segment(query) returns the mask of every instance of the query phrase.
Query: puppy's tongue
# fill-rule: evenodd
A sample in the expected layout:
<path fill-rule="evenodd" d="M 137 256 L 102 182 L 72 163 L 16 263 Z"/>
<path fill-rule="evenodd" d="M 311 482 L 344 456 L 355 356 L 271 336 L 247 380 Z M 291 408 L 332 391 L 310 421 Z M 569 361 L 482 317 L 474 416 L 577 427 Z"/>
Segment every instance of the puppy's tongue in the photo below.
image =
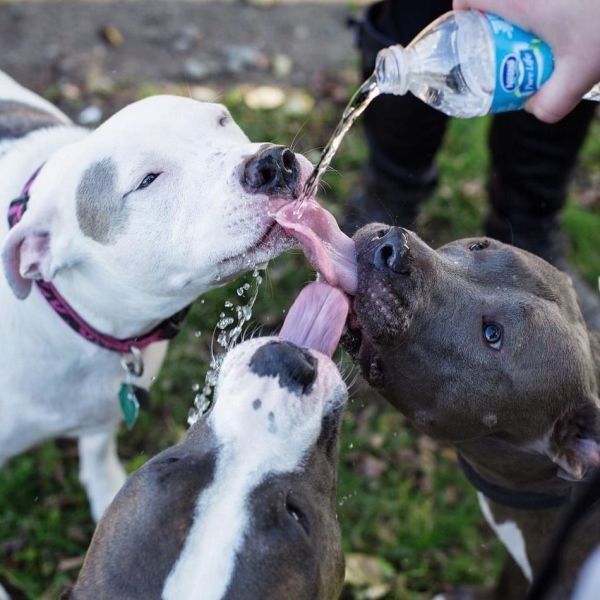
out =
<path fill-rule="evenodd" d="M 314 282 L 309 284 L 302 290 L 289 311 L 280 333 L 280 337 L 301 347 L 311 348 L 331 357 L 336 349 L 343 331 L 349 309 L 349 300 L 343 292 L 324 282 Z"/>
<path fill-rule="evenodd" d="M 353 240 L 344 234 L 340 229 L 334 217 L 314 200 L 305 200 L 300 206 L 296 203 L 290 203 L 279 210 L 275 217 L 277 221 L 287 232 L 298 240 L 307 259 L 330 285 L 339 287 L 351 294 L 355 293 L 357 285 L 357 270 L 355 246 Z"/>

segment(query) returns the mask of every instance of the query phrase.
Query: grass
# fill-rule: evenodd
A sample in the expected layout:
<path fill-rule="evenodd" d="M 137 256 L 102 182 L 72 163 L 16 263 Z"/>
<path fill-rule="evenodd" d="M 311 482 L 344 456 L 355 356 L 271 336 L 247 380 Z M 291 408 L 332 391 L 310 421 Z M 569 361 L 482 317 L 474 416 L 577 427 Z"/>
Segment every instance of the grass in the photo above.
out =
<path fill-rule="evenodd" d="M 356 599 L 395 598 L 426 598 L 455 584 L 491 584 L 497 574 L 503 552 L 482 521 L 474 493 L 457 468 L 453 452 L 412 430 L 401 416 L 360 383 L 354 387 L 341 438 L 338 512 L 350 575 L 343 597 Z M 84 493 L 77 479 L 77 453 L 73 441 L 53 441 L 14 459 L 0 472 L 0 577 L 27 598 L 57 598 L 64 587 L 74 581 L 93 530 Z M 212 292 L 196 303 L 182 334 L 172 343 L 166 364 L 154 386 L 151 411 L 142 414 L 133 431 L 120 433 L 120 454 L 131 472 L 153 455 L 179 440 L 185 431 L 187 414 L 194 398 L 193 384 L 203 381 L 213 329 L 225 299 L 234 297 L 238 283 Z M 449 239 L 479 234 L 485 209 L 486 134 L 487 120 L 452 121 L 440 156 L 441 184 L 425 208 L 421 229 L 425 236 L 441 244 Z M 296 149 L 306 151 L 323 145 L 342 108 L 322 101 L 308 117 L 287 116 L 280 112 L 250 112 L 235 92 L 223 98 L 244 130 L 255 140 L 288 144 L 295 138 Z M 299 288 L 312 278 L 302 256 L 293 252 L 272 262 L 254 310 L 254 321 L 267 332 L 277 328 Z M 566 212 L 566 227 L 575 240 L 573 260 L 592 282 L 600 275 L 600 255 L 597 242 L 600 220 L 598 211 L 571 201 Z M 339 216 L 344 201 L 359 183 L 366 152 L 359 129 L 351 132 L 333 164 L 337 172 L 327 176 L 326 204 Z M 597 178 L 600 172 L 600 127 L 596 121 L 582 157 L 580 171 L 584 179 Z"/>

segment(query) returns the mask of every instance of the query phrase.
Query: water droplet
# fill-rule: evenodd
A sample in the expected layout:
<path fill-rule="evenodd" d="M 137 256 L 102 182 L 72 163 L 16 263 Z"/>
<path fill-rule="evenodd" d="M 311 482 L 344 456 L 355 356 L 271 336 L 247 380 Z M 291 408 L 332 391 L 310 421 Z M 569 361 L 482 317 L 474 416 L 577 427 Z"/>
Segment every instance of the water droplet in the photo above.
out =
<path fill-rule="evenodd" d="M 224 303 L 224 307 L 231 311 L 235 309 L 235 317 L 226 315 L 224 311 L 220 313 L 216 327 L 219 331 L 217 338 L 217 343 L 224 351 L 213 356 L 208 370 L 205 376 L 205 381 L 201 393 L 195 394 L 194 405 L 188 416 L 188 422 L 191 426 L 201 415 L 206 414 L 212 405 L 214 389 L 217 383 L 220 369 L 226 353 L 234 347 L 242 333 L 244 326 L 252 317 L 252 310 L 258 295 L 259 288 L 263 280 L 258 269 L 255 269 L 252 275 L 253 280 L 252 285 L 246 282 L 235 291 L 240 298 L 251 289 L 246 305 L 236 305 L 228 299 Z M 196 393 L 200 388 L 200 384 L 195 384 L 193 389 Z"/>
<path fill-rule="evenodd" d="M 236 320 L 232 317 L 224 317 L 224 315 L 223 314 L 223 318 L 220 319 L 217 324 L 217 328 L 221 330 L 227 329 L 226 328 Z"/>

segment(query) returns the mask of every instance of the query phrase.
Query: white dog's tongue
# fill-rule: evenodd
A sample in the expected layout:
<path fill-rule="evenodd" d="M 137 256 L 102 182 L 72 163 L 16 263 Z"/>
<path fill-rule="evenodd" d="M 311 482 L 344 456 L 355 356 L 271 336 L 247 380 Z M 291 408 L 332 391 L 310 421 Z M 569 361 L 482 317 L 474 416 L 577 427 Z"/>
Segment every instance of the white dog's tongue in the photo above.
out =
<path fill-rule="evenodd" d="M 320 206 L 316 200 L 305 200 L 301 206 L 295 203 L 290 203 L 279 210 L 275 217 L 277 221 L 288 233 L 296 238 L 300 244 L 304 253 L 309 261 L 330 285 L 339 287 L 351 294 L 355 293 L 357 285 L 357 270 L 355 245 L 352 239 L 345 235 L 340 229 L 333 215 Z"/>
<path fill-rule="evenodd" d="M 346 295 L 340 290 L 324 282 L 313 282 L 304 287 L 290 309 L 280 332 L 280 337 L 301 347 L 311 348 L 329 356 L 332 356 L 338 344 L 344 328 L 349 309 L 349 301 Z"/>

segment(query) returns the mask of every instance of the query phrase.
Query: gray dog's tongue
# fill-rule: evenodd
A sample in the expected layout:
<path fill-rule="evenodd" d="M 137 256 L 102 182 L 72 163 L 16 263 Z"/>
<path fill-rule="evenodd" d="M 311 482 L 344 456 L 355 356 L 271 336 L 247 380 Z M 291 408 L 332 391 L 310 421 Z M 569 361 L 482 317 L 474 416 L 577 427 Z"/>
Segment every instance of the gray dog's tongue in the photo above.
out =
<path fill-rule="evenodd" d="M 339 287 L 351 294 L 355 293 L 357 285 L 357 270 L 355 245 L 352 239 L 347 236 L 340 230 L 334 217 L 314 200 L 310 199 L 303 202 L 300 206 L 295 203 L 290 203 L 279 210 L 275 217 L 277 221 L 287 232 L 298 240 L 306 257 L 330 285 Z"/>
<path fill-rule="evenodd" d="M 338 344 L 344 328 L 349 308 L 349 300 L 343 292 L 323 282 L 312 282 L 302 290 L 289 311 L 280 333 L 280 337 L 301 347 L 307 347 L 318 351 L 329 356 L 332 356 Z"/>

